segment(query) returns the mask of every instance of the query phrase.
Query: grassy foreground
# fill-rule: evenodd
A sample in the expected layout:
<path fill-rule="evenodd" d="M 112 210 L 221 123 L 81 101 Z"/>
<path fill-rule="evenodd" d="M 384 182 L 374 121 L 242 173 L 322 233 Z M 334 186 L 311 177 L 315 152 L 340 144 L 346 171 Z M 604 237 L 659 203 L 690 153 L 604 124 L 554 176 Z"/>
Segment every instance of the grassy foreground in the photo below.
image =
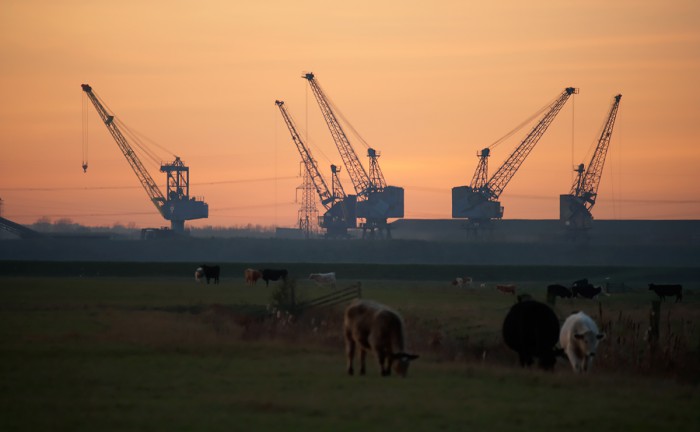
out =
<path fill-rule="evenodd" d="M 681 305 L 664 304 L 663 341 L 670 353 L 648 363 L 639 326 L 647 321 L 649 293 L 638 290 L 602 299 L 600 303 L 578 300 L 557 302 L 556 311 L 562 316 L 575 309 L 585 309 L 592 317 L 603 311 L 611 337 L 601 345 L 600 362 L 589 376 L 575 376 L 562 359 L 554 373 L 518 369 L 515 356 L 500 344 L 500 323 L 514 299 L 493 290 L 459 289 L 442 282 L 364 281 L 363 296 L 392 304 L 406 317 L 410 348 L 421 354 L 406 379 L 380 377 L 373 358 L 368 358 L 368 377 L 346 377 L 338 309 L 306 314 L 296 320 L 260 318 L 249 312 L 264 309 L 275 287 L 247 287 L 240 281 L 226 282 L 219 286 L 195 285 L 190 279 L 94 278 L 0 278 L 0 431 L 72 430 L 167 431 L 296 430 L 522 430 L 698 430 L 700 423 L 700 391 L 697 372 L 700 346 L 700 302 L 693 286 Z M 310 298 L 328 290 L 299 281 L 299 296 Z M 524 281 L 519 287 L 543 301 L 543 283 Z"/>

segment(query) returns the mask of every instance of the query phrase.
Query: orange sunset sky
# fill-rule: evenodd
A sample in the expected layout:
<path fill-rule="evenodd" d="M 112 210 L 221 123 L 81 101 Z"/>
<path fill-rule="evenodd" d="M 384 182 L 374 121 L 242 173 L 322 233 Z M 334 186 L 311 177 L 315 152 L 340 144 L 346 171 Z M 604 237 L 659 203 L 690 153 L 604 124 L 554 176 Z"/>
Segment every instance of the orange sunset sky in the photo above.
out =
<path fill-rule="evenodd" d="M 480 2 L 464 1 L 211 1 L 65 1 L 3 0 L 0 4 L 0 190 L 3 217 L 28 225 L 43 217 L 99 226 L 133 223 L 140 227 L 168 225 L 158 214 L 91 104 L 88 108 L 88 172 L 82 173 L 82 83 L 88 83 L 120 120 L 168 150 L 153 147 L 163 162 L 178 154 L 191 169 L 191 194 L 205 199 L 210 208 L 210 219 L 188 222 L 189 226 L 254 224 L 292 226 L 296 222 L 299 157 L 274 101 L 281 98 L 310 143 L 325 176 L 330 163 L 343 164 L 301 72 L 313 71 L 324 90 L 370 145 L 381 152 L 380 163 L 388 184 L 405 187 L 405 218 L 451 218 L 451 187 L 469 184 L 477 163 L 476 154 L 559 95 L 568 85 L 579 88 L 500 197 L 507 219 L 558 219 L 560 194 L 570 191 L 573 166 L 589 159 L 615 94 L 623 95 L 594 214 L 597 219 L 698 219 L 700 208 L 700 5 L 697 0 L 547 0 Z M 489 164 L 493 173 L 530 129 L 493 149 Z M 142 160 L 162 189 L 166 178 L 150 160 Z M 349 136 L 365 164 L 365 146 Z M 350 180 L 341 176 L 349 192 Z"/>

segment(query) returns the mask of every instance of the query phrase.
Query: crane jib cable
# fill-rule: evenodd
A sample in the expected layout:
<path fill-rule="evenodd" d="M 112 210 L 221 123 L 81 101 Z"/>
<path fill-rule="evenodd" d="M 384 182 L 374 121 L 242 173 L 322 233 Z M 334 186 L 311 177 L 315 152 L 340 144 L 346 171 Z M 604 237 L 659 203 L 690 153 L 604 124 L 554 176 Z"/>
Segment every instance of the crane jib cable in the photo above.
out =
<path fill-rule="evenodd" d="M 155 141 L 144 134 L 131 128 L 119 118 L 113 114 L 114 111 L 104 101 L 93 88 L 92 92 L 96 98 L 114 118 L 115 123 L 119 126 L 123 133 L 129 137 L 131 143 L 141 150 L 141 155 L 144 155 L 153 162 L 154 166 L 160 167 L 160 165 L 164 158 L 157 155 L 154 150 L 149 147 L 142 141 L 141 137 L 162 150 L 168 153 L 171 157 L 176 157 L 175 153 Z M 87 105 L 87 98 L 86 100 L 86 107 Z"/>
<path fill-rule="evenodd" d="M 327 98 L 329 104 L 335 113 L 336 112 L 343 122 L 353 133 L 360 141 L 364 145 L 366 149 L 370 148 L 369 144 L 366 141 L 359 133 L 349 121 L 342 112 L 332 100 L 326 95 L 326 100 Z"/>
<path fill-rule="evenodd" d="M 490 145 L 486 148 L 492 149 L 500 144 L 522 129 L 547 110 L 560 98 L 556 97 L 550 102 L 542 107 L 529 117 L 503 136 L 495 141 Z"/>
<path fill-rule="evenodd" d="M 82 98 L 82 167 L 85 173 L 87 172 L 88 164 L 88 120 L 89 116 L 88 103 L 89 103 L 87 95 L 84 91 L 81 96 Z"/>

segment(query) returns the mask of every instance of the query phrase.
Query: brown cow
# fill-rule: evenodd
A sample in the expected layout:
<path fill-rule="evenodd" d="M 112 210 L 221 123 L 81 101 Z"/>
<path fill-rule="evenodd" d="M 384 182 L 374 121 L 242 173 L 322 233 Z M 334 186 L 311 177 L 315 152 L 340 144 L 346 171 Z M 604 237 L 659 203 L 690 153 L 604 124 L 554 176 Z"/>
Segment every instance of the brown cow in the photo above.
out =
<path fill-rule="evenodd" d="M 262 278 L 262 273 L 259 271 L 254 269 L 248 268 L 244 270 L 244 273 L 245 281 L 247 285 L 255 285 L 258 279 Z"/>
<path fill-rule="evenodd" d="M 501 292 L 515 295 L 516 291 L 516 286 L 511 284 L 507 284 L 503 285 L 496 285 L 496 289 Z"/>
<path fill-rule="evenodd" d="M 369 300 L 356 299 L 346 308 L 344 316 L 344 330 L 347 359 L 347 371 L 350 376 L 354 374 L 353 363 L 356 346 L 359 345 L 360 353 L 360 374 L 364 375 L 366 371 L 365 359 L 367 351 L 372 351 L 378 359 L 382 376 L 389 376 L 393 364 L 395 372 L 405 378 L 411 360 L 418 359 L 418 355 L 404 353 L 404 327 L 402 318 L 399 314 L 386 306 Z"/>

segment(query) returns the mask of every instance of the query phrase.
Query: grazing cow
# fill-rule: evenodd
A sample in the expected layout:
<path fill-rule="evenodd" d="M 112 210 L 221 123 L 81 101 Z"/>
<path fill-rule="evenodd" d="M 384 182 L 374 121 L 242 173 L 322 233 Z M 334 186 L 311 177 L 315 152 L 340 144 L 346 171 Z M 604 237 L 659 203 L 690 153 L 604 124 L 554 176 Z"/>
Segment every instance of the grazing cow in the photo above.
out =
<path fill-rule="evenodd" d="M 573 369 L 576 373 L 588 371 L 592 367 L 592 363 L 597 351 L 599 341 L 605 337 L 604 333 L 600 333 L 597 326 L 593 320 L 583 312 L 579 312 L 571 315 L 567 318 L 562 326 L 559 338 L 560 345 L 568 357 Z"/>
<path fill-rule="evenodd" d="M 541 368 L 550 370 L 554 368 L 557 355 L 561 355 L 561 351 L 554 349 L 559 337 L 559 320 L 551 308 L 545 304 L 531 300 L 514 304 L 504 319 L 502 331 L 503 337 L 507 346 L 518 353 L 521 367 L 531 366 L 536 357 Z"/>
<path fill-rule="evenodd" d="M 573 294 L 570 289 L 562 285 L 556 284 L 552 284 L 547 287 L 547 297 L 554 297 L 571 298 Z"/>
<path fill-rule="evenodd" d="M 593 299 L 599 295 L 602 291 L 602 286 L 595 287 L 591 284 L 586 285 L 577 286 L 575 284 L 572 289 L 572 294 L 574 298 L 579 296 L 590 299 Z"/>
<path fill-rule="evenodd" d="M 264 269 L 261 270 L 262 278 L 265 282 L 267 287 L 269 285 L 269 281 L 276 281 L 280 279 L 286 281 L 289 272 L 285 269 Z"/>
<path fill-rule="evenodd" d="M 248 285 L 255 285 L 258 279 L 262 278 L 262 273 L 258 270 L 247 268 L 244 272 L 245 283 Z"/>
<path fill-rule="evenodd" d="M 471 277 L 465 277 L 467 276 L 463 277 L 458 277 L 456 278 L 451 282 L 453 286 L 462 287 L 470 287 L 473 281 Z"/>
<path fill-rule="evenodd" d="M 315 281 L 319 285 L 332 285 L 335 289 L 336 283 L 336 276 L 335 272 L 330 272 L 328 273 L 312 273 L 309 275 L 309 279 Z"/>
<path fill-rule="evenodd" d="M 220 266 L 209 266 L 202 264 L 195 272 L 195 277 L 197 281 L 201 281 L 204 277 L 208 285 L 213 278 L 215 284 L 219 283 L 220 270 Z"/>
<path fill-rule="evenodd" d="M 515 295 L 516 293 L 516 286 L 511 284 L 508 284 L 504 285 L 496 285 L 496 289 L 501 292 L 503 293 L 507 293 Z"/>
<path fill-rule="evenodd" d="M 649 289 L 655 292 L 662 301 L 665 300 L 665 296 L 676 296 L 676 302 L 682 301 L 682 285 L 678 284 L 649 284 Z"/>
<path fill-rule="evenodd" d="M 360 374 L 364 375 L 366 371 L 365 359 L 367 351 L 372 351 L 377 358 L 380 366 L 382 376 L 390 376 L 392 367 L 398 375 L 405 377 L 411 361 L 417 359 L 419 355 L 409 354 L 404 351 L 404 327 L 402 318 L 399 314 L 386 306 L 369 300 L 355 299 L 346 309 L 344 315 L 344 331 L 347 360 L 347 371 L 349 375 L 354 375 L 353 362 L 356 348 L 359 344 L 360 355 Z"/>

